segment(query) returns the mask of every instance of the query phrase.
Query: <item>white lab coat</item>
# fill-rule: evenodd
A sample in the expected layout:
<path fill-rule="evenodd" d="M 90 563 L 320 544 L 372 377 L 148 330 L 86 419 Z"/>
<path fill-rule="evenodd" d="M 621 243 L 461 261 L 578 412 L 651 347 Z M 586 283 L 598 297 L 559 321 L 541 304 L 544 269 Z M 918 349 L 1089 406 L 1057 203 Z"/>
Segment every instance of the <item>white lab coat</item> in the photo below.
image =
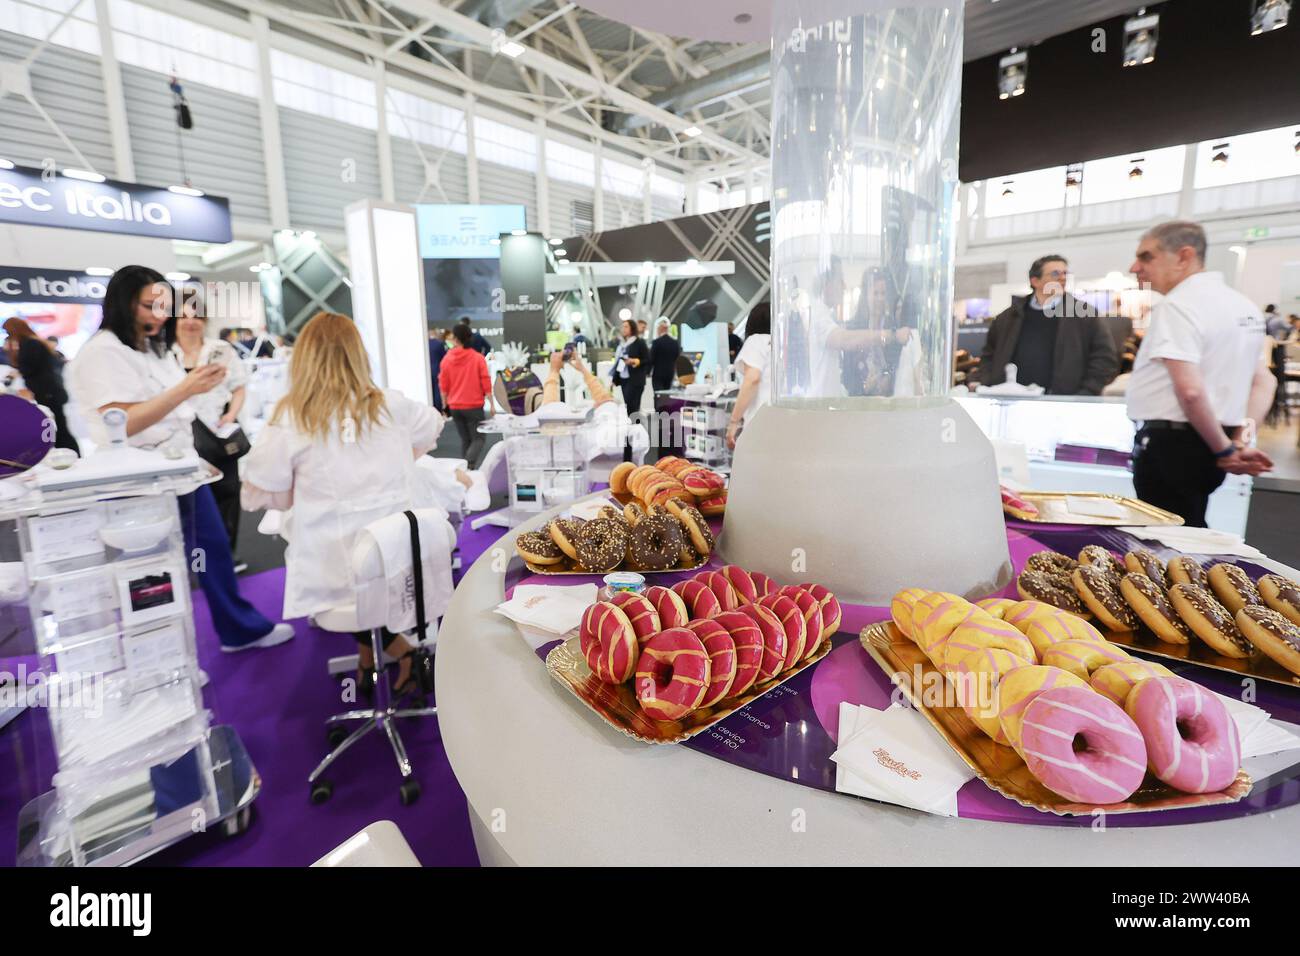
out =
<path fill-rule="evenodd" d="M 248 375 L 244 362 L 231 344 L 215 339 L 207 339 L 202 344 L 195 364 L 195 368 L 216 362 L 220 363 L 228 370 L 225 378 L 210 390 L 188 400 L 195 414 L 209 429 L 214 430 L 237 389 L 247 385 Z M 184 352 L 179 344 L 173 344 L 170 354 L 184 373 Z"/>
<path fill-rule="evenodd" d="M 269 424 L 260 431 L 244 465 L 243 505 L 250 510 L 266 507 L 285 509 L 283 535 L 288 541 L 283 615 L 287 620 L 354 604 L 357 586 L 350 561 L 356 536 L 367 524 L 407 509 L 431 504 L 416 475 L 415 457 L 434 448 L 444 421 L 434 408 L 416 403 L 394 390 L 384 390 L 389 413 L 385 422 L 356 434 L 355 441 L 343 442 L 336 429 L 326 441 L 300 433 L 292 423 Z"/>

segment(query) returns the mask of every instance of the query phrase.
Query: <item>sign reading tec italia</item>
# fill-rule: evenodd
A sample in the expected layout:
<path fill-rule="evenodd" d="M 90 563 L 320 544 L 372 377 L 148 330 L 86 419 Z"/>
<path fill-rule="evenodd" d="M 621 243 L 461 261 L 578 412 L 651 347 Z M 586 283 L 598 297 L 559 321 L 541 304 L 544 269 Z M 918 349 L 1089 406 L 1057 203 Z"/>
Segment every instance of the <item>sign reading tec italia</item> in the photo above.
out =
<path fill-rule="evenodd" d="M 99 304 L 104 296 L 108 278 L 93 276 L 83 272 L 49 269 L 36 269 L 0 266 L 0 302 L 90 304 Z"/>
<path fill-rule="evenodd" d="M 36 168 L 0 169 L 0 222 L 108 232 L 140 236 L 224 243 L 232 240 L 231 219 L 228 200 L 222 197 L 181 195 L 162 188 L 107 180 L 101 183 L 86 182 Z"/>

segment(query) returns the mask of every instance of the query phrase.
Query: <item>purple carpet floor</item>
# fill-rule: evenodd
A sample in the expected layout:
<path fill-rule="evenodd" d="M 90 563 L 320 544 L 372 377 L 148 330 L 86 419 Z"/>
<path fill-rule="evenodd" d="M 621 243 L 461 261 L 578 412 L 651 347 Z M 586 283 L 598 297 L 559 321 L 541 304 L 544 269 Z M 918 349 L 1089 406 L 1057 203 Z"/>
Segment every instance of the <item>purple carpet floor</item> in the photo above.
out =
<path fill-rule="evenodd" d="M 248 831 L 228 839 L 218 832 L 199 834 L 151 858 L 147 864 L 210 866 L 306 866 L 370 823 L 388 818 L 396 823 L 423 864 L 434 866 L 475 866 L 478 862 L 471 834 L 466 803 L 443 750 L 436 719 L 401 723 L 403 738 L 422 787 L 420 799 L 410 807 L 401 806 L 398 794 L 399 774 L 386 740 L 373 734 L 357 744 L 330 769 L 335 791 L 329 802 L 315 807 L 308 800 L 307 775 L 327 751 L 324 718 L 347 708 L 326 669 L 328 658 L 352 652 L 351 639 L 313 629 L 304 619 L 295 620 L 296 639 L 278 647 L 232 655 L 221 652 L 201 591 L 194 594 L 200 663 L 212 679 L 204 695 L 215 722 L 234 726 L 264 781 Z M 15 862 L 18 812 L 25 803 L 49 788 L 55 765 L 46 714 L 31 710 L 0 731 L 0 866 Z M 285 571 L 277 569 L 241 579 L 242 592 L 269 618 L 279 620 Z M 466 569 L 504 533 L 493 526 L 474 532 L 464 522 L 459 544 Z M 18 659 L 1 662 L 11 671 Z M 28 670 L 35 669 L 35 659 L 27 658 Z"/>

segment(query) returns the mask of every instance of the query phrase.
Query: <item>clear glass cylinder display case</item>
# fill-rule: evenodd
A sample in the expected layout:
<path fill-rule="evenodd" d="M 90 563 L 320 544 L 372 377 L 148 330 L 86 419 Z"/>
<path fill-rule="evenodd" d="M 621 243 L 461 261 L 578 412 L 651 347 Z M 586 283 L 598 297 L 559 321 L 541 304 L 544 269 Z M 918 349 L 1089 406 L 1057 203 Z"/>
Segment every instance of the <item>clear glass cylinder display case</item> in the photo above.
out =
<path fill-rule="evenodd" d="M 962 58 L 962 4 L 957 0 L 854 0 L 775 0 L 772 87 L 772 207 L 773 399 L 779 406 L 819 408 L 913 406 L 949 392 L 951 384 L 953 203 L 956 192 Z"/>

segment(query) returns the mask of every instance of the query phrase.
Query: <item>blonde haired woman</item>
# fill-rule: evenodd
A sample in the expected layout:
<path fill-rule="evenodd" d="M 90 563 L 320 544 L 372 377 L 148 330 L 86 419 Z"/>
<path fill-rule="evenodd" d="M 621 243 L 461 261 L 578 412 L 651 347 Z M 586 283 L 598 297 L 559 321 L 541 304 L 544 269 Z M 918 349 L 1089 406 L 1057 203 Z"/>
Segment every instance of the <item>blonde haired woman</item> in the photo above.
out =
<path fill-rule="evenodd" d="M 418 496 L 415 460 L 435 446 L 444 423 L 437 410 L 375 385 L 359 332 L 351 318 L 323 311 L 312 318 L 297 337 L 289 370 L 289 386 L 246 459 L 242 497 L 246 511 L 262 508 L 290 509 L 282 532 L 287 540 L 284 617 L 312 615 L 355 603 L 356 588 L 349 559 L 356 535 L 369 523 L 412 507 Z M 410 645 L 399 635 L 385 634 L 385 649 L 402 660 L 396 693 L 410 689 Z M 374 667 L 368 634 L 356 634 L 366 688 Z"/>

